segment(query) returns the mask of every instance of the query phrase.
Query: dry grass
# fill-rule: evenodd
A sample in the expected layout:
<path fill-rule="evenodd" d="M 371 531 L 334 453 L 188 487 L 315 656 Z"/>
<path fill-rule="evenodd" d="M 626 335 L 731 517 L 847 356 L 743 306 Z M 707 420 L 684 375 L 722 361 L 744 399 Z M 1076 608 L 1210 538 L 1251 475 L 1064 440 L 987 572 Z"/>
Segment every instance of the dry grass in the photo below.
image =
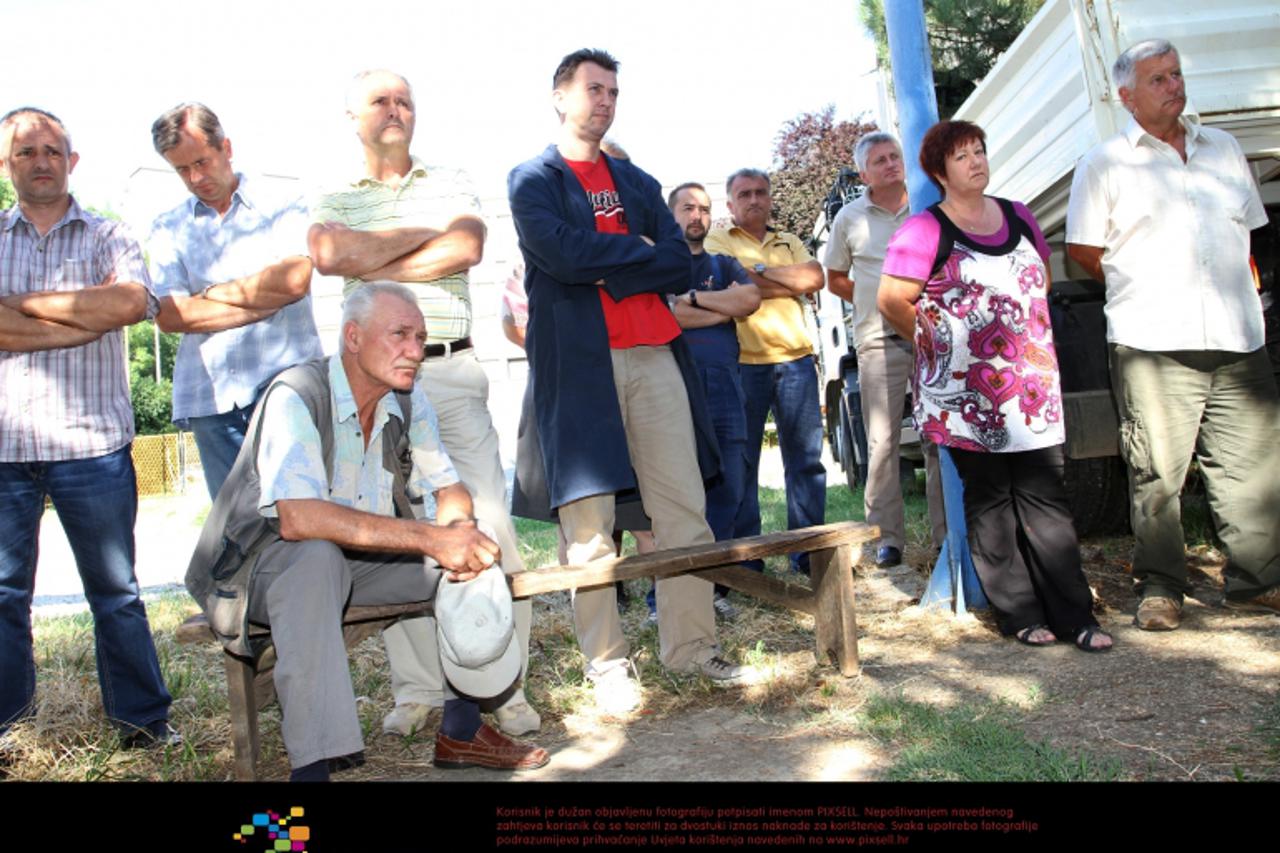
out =
<path fill-rule="evenodd" d="M 645 623 L 647 581 L 630 581 L 631 603 L 622 620 L 645 691 L 645 705 L 623 720 L 597 716 L 573 634 L 567 593 L 536 600 L 528 696 L 544 717 L 538 743 L 556 752 L 607 725 L 665 722 L 678 731 L 681 719 L 713 708 L 750 719 L 751 729 L 786 750 L 798 735 L 867 745 L 887 778 L 913 745 L 884 735 L 882 699 L 947 708 L 998 708 L 1001 725 L 1021 728 L 1050 755 L 1102 754 L 1122 760 L 1124 779 L 1280 779 L 1276 749 L 1276 685 L 1280 643 L 1272 620 L 1228 615 L 1219 610 L 1221 556 L 1204 544 L 1187 555 L 1200 600 L 1191 602 L 1188 628 L 1167 636 L 1144 634 L 1127 627 L 1135 604 L 1127 571 L 1129 539 L 1087 541 L 1083 548 L 1086 574 L 1098 594 L 1102 623 L 1117 636 L 1118 650 L 1106 656 L 1082 655 L 1068 646 L 1031 651 L 999 637 L 988 618 L 961 618 L 915 607 L 930 563 L 922 499 L 909 501 L 910 529 L 905 566 L 889 571 L 859 570 L 856 580 L 862 672 L 851 680 L 813 662 L 812 619 L 734 596 L 740 618 L 719 628 L 726 656 L 755 665 L 762 675 L 757 684 L 738 690 L 718 690 L 703 678 L 668 673 L 657 662 L 657 629 Z M 125 752 L 102 714 L 94 666 L 91 618 L 87 614 L 36 620 L 39 714 L 13 729 L 7 739 L 17 757 L 10 776 L 30 780 L 223 780 L 231 777 L 232 756 L 221 653 L 216 645 L 178 646 L 173 631 L 196 607 L 176 592 L 147 603 L 163 672 L 175 700 L 171 719 L 187 740 L 179 749 Z M 381 642 L 373 638 L 352 651 L 351 666 L 369 762 L 342 779 L 440 779 L 430 764 L 431 734 L 408 740 L 378 736 L 381 720 L 393 705 Z M 278 707 L 262 713 L 261 777 L 282 780 L 289 772 L 279 735 Z M 530 566 L 554 562 L 555 533 L 549 525 L 519 522 L 523 555 Z M 860 517 L 860 496 L 837 486 L 829 492 L 829 519 Z M 765 530 L 782 528 L 784 508 L 779 493 L 765 489 Z M 755 778 L 725 755 L 725 778 Z M 785 561 L 775 559 L 768 570 L 781 576 Z M 922 728 L 918 740 L 937 737 Z"/>

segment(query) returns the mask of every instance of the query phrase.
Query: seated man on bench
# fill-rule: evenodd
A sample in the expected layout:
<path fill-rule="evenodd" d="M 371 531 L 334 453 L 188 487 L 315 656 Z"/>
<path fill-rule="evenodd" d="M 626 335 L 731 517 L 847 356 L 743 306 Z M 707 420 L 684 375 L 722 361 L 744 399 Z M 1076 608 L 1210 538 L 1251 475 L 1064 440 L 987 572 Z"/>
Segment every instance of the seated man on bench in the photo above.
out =
<path fill-rule="evenodd" d="M 211 626 L 232 653 L 246 654 L 248 622 L 270 626 L 277 657 L 273 678 L 282 709 L 282 733 L 295 781 L 327 779 L 331 770 L 357 763 L 363 746 L 342 631 L 342 614 L 347 604 L 387 604 L 429 600 L 441 585 L 436 608 L 446 675 L 454 674 L 455 686 L 481 698 L 502 693 L 519 677 L 519 653 L 512 654 L 510 599 L 500 573 L 492 584 L 501 554 L 497 545 L 475 525 L 470 495 L 440 445 L 430 404 L 415 380 L 426 342 L 425 324 L 412 293 L 397 283 L 378 283 L 354 291 L 344 306 L 340 355 L 300 365 L 279 375 L 265 394 L 249 428 L 247 440 L 207 522 L 187 577 L 188 588 L 205 609 Z M 451 694 L 447 682 L 444 716 L 435 744 L 435 764 L 447 768 L 475 766 L 515 770 L 537 768 L 549 760 L 544 750 L 511 740 L 481 721 L 476 700 Z M 507 627 L 498 644 L 487 640 L 475 626 L 454 637 L 444 602 L 484 596 L 481 607 Z M 416 520 L 410 501 L 435 494 L 434 523 Z M 442 585 L 465 584 L 477 577 L 476 588 L 468 591 Z M 492 652 L 475 654 L 488 641 Z"/>

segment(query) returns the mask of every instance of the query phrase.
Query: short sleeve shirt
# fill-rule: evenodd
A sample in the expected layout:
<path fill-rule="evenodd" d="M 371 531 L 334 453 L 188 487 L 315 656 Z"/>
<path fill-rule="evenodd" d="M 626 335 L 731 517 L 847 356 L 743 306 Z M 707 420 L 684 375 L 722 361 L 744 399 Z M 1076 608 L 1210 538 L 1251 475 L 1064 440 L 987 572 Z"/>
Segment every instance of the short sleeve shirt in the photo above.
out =
<path fill-rule="evenodd" d="M 738 364 L 739 344 L 734 323 L 721 323 L 713 326 L 683 330 L 682 334 L 698 364 Z M 731 256 L 701 252 L 693 256 L 693 270 L 692 289 L 698 292 L 723 291 L 732 283 L 750 284 L 751 280 L 745 269 Z M 720 275 L 716 275 L 717 265 Z"/>
<path fill-rule="evenodd" d="M 878 289 L 886 250 L 890 239 L 909 215 L 909 204 L 896 212 L 889 211 L 873 203 L 868 192 L 847 204 L 840 210 L 831 226 L 831 238 L 827 245 L 823 265 L 830 270 L 847 271 L 853 283 L 854 335 L 859 347 L 896 334 L 880 314 L 877 304 Z"/>
<path fill-rule="evenodd" d="M 81 346 L 34 352 L 0 352 L 0 462 L 49 462 L 92 458 L 114 452 L 129 443 L 134 435 L 134 422 L 124 358 L 123 331 L 117 329 Z M 16 205 L 0 214 L 0 296 L 45 291 L 77 291 L 99 285 L 111 274 L 117 283 L 138 283 L 148 288 L 148 317 L 154 317 L 157 307 L 141 250 L 122 222 L 109 220 L 82 209 L 72 197 L 67 213 L 42 237 Z"/>
<path fill-rule="evenodd" d="M 387 419 L 403 417 L 394 393 L 388 392 L 377 404 L 370 439 L 366 448 L 354 399 L 339 355 L 329 359 L 333 425 L 333 481 L 327 482 L 320 435 L 305 403 L 292 389 L 274 385 L 266 394 L 257 462 L 261 486 L 259 509 L 264 516 L 276 517 L 276 501 L 300 499 L 326 500 L 354 509 L 385 516 L 395 516 L 392 476 L 383 466 L 382 440 Z M 413 466 L 407 485 L 410 496 L 428 498 L 435 492 L 460 480 L 439 440 L 436 417 L 420 384 L 415 383 L 411 398 L 411 422 L 409 432 Z"/>
<path fill-rule="evenodd" d="M 791 361 L 813 354 L 813 345 L 808 332 L 803 301 L 797 297 L 764 298 L 759 309 L 750 316 L 736 320 L 740 347 L 740 361 L 745 364 L 773 364 Z M 712 229 L 704 243 L 704 249 L 709 252 L 734 256 L 745 269 L 761 262 L 767 266 L 783 266 L 804 263 L 814 260 L 800 239 L 790 233 L 769 229 L 762 243 L 736 225 L 726 229 Z"/>
<path fill-rule="evenodd" d="M 415 157 L 407 174 L 395 186 L 365 176 L 337 191 L 323 195 L 313 207 L 312 217 L 315 222 L 336 222 L 358 230 L 376 231 L 407 227 L 426 227 L 443 230 L 460 217 L 482 218 L 480 204 L 469 177 L 462 170 L 427 165 Z M 407 284 L 418 296 L 418 304 L 424 315 L 429 339 L 434 342 L 455 341 L 471 334 L 472 311 L 468 274 L 466 270 L 428 281 Z M 343 294 L 348 294 L 364 282 L 357 278 L 347 278 Z"/>
<path fill-rule="evenodd" d="M 983 236 L 960 233 L 942 268 L 930 274 L 942 231 L 938 220 L 928 210 L 909 218 L 889 242 L 884 273 L 925 283 L 916 305 L 915 366 L 912 378 L 914 417 L 918 431 L 935 444 L 978 452 L 1019 452 L 1054 446 L 1065 441 L 1061 390 L 1048 302 L 1047 246 L 1029 211 L 1015 204 L 1014 213 L 1030 225 L 1031 240 L 1005 222 L 998 233 Z"/>
<path fill-rule="evenodd" d="M 241 175 L 229 209 L 223 216 L 193 196 L 155 220 L 147 244 L 157 296 L 196 297 L 207 287 L 253 274 L 286 257 L 307 254 L 306 232 L 311 220 L 300 198 L 274 199 Z M 309 294 L 258 322 L 213 333 L 185 333 L 180 342 L 174 369 L 173 418 L 181 426 L 189 418 L 223 414 L 237 407 L 250 408 L 264 382 L 286 367 L 323 356 Z"/>
<path fill-rule="evenodd" d="M 1125 131 L 1101 143 L 1082 160 L 1075 172 L 1067 215 L 1066 242 L 1101 248 L 1107 298 L 1108 341 L 1147 351 L 1208 350 L 1251 352 L 1264 345 L 1262 309 L 1249 267 L 1250 231 L 1268 222 L 1256 185 L 1238 143 L 1227 132 L 1205 127 L 1184 115 L 1187 160 L 1132 119 Z"/>

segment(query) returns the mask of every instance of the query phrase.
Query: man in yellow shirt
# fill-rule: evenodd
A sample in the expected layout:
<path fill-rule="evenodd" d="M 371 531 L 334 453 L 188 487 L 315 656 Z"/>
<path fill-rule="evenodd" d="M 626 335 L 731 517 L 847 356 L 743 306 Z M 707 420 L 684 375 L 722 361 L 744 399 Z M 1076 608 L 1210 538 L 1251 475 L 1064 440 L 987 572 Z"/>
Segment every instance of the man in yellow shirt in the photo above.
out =
<path fill-rule="evenodd" d="M 769 226 L 772 209 L 770 180 L 764 171 L 741 168 L 727 179 L 728 205 L 734 221 L 730 228 L 713 230 L 705 241 L 706 252 L 733 255 L 750 273 L 764 301 L 754 314 L 737 320 L 742 384 L 746 398 L 747 436 L 746 491 L 735 522 L 735 537 L 759 535 L 758 471 L 764 428 L 769 411 L 773 411 L 785 472 L 789 530 L 819 524 L 824 522 L 826 474 L 821 458 L 823 431 L 819 406 L 817 374 L 813 348 L 805 323 L 803 299 L 823 287 L 823 271 L 798 237 Z M 808 574 L 807 555 L 792 556 L 792 569 Z"/>

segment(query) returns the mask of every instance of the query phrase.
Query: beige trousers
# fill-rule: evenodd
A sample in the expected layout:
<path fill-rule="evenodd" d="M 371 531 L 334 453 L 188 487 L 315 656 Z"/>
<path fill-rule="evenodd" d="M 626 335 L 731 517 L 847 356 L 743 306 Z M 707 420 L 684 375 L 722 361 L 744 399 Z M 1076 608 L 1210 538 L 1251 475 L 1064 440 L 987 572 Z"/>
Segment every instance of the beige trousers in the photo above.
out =
<path fill-rule="evenodd" d="M 490 526 L 502 552 L 501 565 L 507 575 L 524 570 L 507 504 L 505 477 L 500 458 L 498 437 L 487 406 L 489 385 L 487 375 L 471 350 L 451 356 L 431 359 L 423 364 L 419 376 L 437 417 L 440 438 L 461 480 L 472 493 L 476 518 Z M 434 618 L 424 617 L 395 623 L 383 632 L 396 705 L 412 703 L 435 705 L 443 704 L 443 677 L 439 667 Z M 530 599 L 514 601 L 514 615 L 522 656 L 522 678 L 527 670 L 532 608 Z"/>
<path fill-rule="evenodd" d="M 897 337 L 872 341 L 858 348 L 859 382 L 869 461 L 868 476 L 864 492 L 864 504 L 867 523 L 879 526 L 881 534 L 880 545 L 903 549 L 905 542 L 905 512 L 899 475 L 899 458 L 901 427 L 906 395 L 914 365 L 912 346 L 909 342 Z M 946 528 L 937 447 L 922 439 L 926 473 L 926 491 L 934 546 L 940 549 L 945 540 Z"/>
<path fill-rule="evenodd" d="M 714 537 L 705 519 L 705 492 L 699 469 L 687 392 L 670 347 L 639 347 L 612 351 L 614 379 L 631 458 L 646 514 L 650 517 L 658 550 L 714 542 Z M 657 580 L 660 660 L 665 667 L 679 671 L 692 669 L 717 654 L 711 583 L 688 575 Z M 596 677 L 626 663 L 628 651 L 616 606 L 616 592 L 614 584 L 573 593 L 575 627 L 580 647 L 588 662 L 588 677 Z M 559 519 L 566 540 L 569 564 L 578 564 L 614 554 L 614 494 L 587 497 L 559 507 Z"/>

